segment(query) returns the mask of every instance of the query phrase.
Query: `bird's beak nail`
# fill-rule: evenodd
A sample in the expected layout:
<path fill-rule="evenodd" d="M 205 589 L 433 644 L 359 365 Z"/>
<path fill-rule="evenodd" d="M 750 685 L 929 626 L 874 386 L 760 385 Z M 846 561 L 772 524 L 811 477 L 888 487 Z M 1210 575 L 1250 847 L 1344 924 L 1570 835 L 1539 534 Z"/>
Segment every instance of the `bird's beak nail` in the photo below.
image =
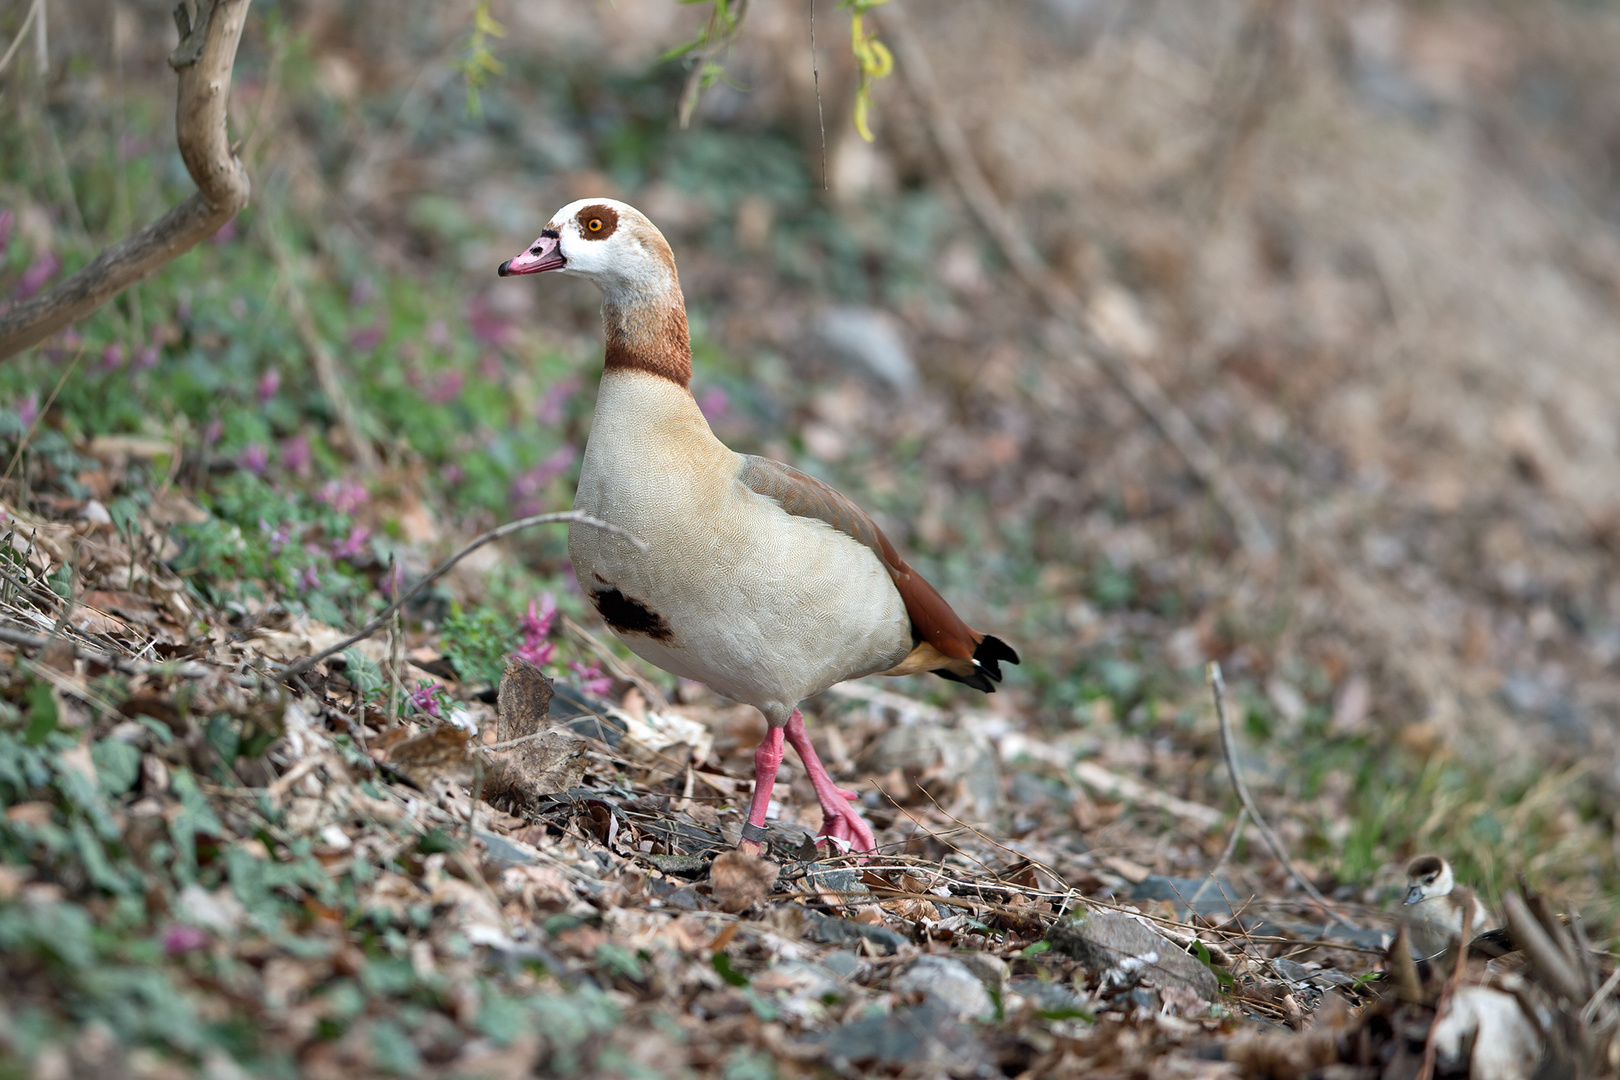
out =
<path fill-rule="evenodd" d="M 1417 885 L 1409 888 L 1403 904 L 1409 905 L 1418 903 L 1422 901 L 1423 897 L 1421 889 Z"/>

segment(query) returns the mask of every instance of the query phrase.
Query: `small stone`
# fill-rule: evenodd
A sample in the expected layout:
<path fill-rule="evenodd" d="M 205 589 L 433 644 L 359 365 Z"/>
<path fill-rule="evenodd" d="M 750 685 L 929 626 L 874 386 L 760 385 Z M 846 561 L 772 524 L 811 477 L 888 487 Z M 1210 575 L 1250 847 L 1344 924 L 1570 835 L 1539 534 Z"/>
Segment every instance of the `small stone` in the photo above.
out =
<path fill-rule="evenodd" d="M 1006 961 L 991 953 L 980 951 L 962 951 L 954 954 L 954 958 L 966 967 L 987 989 L 999 991 L 1008 978 L 1010 969 Z"/>
<path fill-rule="evenodd" d="M 922 993 L 927 1000 L 940 1006 L 962 1019 L 989 1019 L 995 1014 L 994 1004 L 983 983 L 963 962 L 953 958 L 930 955 L 919 957 L 891 982 L 891 989 L 899 993 Z"/>
<path fill-rule="evenodd" d="M 1129 959 L 1144 960 L 1151 955 L 1153 959 L 1144 969 L 1145 980 L 1161 986 L 1167 981 L 1182 984 L 1210 1001 L 1218 995 L 1219 985 L 1214 973 L 1194 957 L 1138 919 L 1119 913 L 1107 911 L 1086 911 L 1054 925 L 1048 932 L 1047 939 L 1055 949 L 1078 960 L 1091 970 L 1100 971 L 1113 968 Z"/>
<path fill-rule="evenodd" d="M 863 940 L 868 941 L 883 955 L 892 955 L 908 941 L 905 937 L 884 927 L 870 925 L 807 911 L 803 934 L 807 940 L 824 944 L 857 945 Z"/>

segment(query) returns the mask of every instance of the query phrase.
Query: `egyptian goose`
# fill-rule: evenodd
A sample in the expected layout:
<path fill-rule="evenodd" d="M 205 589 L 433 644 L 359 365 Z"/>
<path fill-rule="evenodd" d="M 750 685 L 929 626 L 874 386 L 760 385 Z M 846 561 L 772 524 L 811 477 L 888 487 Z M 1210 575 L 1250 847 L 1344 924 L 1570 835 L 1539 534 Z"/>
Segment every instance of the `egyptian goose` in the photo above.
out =
<path fill-rule="evenodd" d="M 769 796 L 788 741 L 808 773 L 824 815 L 820 837 L 848 850 L 871 851 L 875 835 L 851 805 L 857 794 L 836 787 L 811 746 L 798 704 L 836 683 L 868 675 L 930 672 L 989 693 L 1002 677 L 1000 662 L 1018 663 L 1017 653 L 1000 639 L 971 630 L 930 584 L 909 567 L 868 515 L 830 486 L 781 463 L 731 451 L 716 438 L 689 390 L 691 353 L 686 312 L 671 248 L 646 216 L 622 202 L 597 197 L 563 206 L 528 250 L 498 267 L 500 276 L 556 272 L 584 275 L 604 293 L 605 366 L 573 508 L 620 526 L 649 543 L 645 554 L 619 536 L 585 528 L 570 529 L 567 548 L 580 585 L 604 620 L 633 652 L 663 669 L 760 709 L 769 725 L 755 756 L 756 780 L 740 847 L 751 855 L 763 852 Z"/>
<path fill-rule="evenodd" d="M 1403 914 L 1414 950 L 1422 957 L 1433 958 L 1443 954 L 1450 945 L 1459 941 L 1464 931 L 1464 912 L 1470 913 L 1468 934 L 1471 938 L 1493 928 L 1494 924 L 1482 902 L 1472 889 L 1455 883 L 1453 872 L 1445 859 L 1435 855 L 1422 855 L 1412 860 L 1407 867 L 1408 889 L 1403 902 L 1407 909 Z"/>

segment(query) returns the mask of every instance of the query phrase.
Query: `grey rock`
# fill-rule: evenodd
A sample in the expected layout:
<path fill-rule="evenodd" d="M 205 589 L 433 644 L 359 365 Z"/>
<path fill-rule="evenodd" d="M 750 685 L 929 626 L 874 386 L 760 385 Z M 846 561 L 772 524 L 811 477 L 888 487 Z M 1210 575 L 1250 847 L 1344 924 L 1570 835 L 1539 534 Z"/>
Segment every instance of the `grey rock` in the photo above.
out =
<path fill-rule="evenodd" d="M 1008 991 L 1026 1000 L 1042 1013 L 1065 1015 L 1077 1013 L 1091 1014 L 1095 1009 L 1091 1000 L 1068 986 L 1026 976 L 1013 979 L 1007 985 Z"/>
<path fill-rule="evenodd" d="M 902 935 L 883 927 L 807 912 L 805 920 L 803 934 L 807 940 L 827 944 L 858 946 L 863 940 L 871 942 L 878 951 L 886 955 L 892 955 L 908 941 Z"/>
<path fill-rule="evenodd" d="M 1291 983 L 1309 983 L 1315 973 L 1298 962 L 1282 958 L 1275 958 L 1270 963 L 1272 970 L 1281 978 Z"/>
<path fill-rule="evenodd" d="M 846 980 L 852 980 L 859 974 L 864 966 L 863 961 L 855 953 L 845 950 L 839 950 L 831 953 L 822 958 L 822 966 L 840 978 Z"/>
<path fill-rule="evenodd" d="M 1010 969 L 1006 961 L 993 954 L 980 951 L 959 951 L 954 958 L 963 964 L 987 989 L 1000 990 L 1008 977 Z"/>
<path fill-rule="evenodd" d="M 971 1027 L 959 1022 L 948 1010 L 930 1000 L 918 1008 L 866 1016 L 810 1038 L 807 1042 L 822 1046 L 828 1063 L 844 1074 L 859 1065 L 908 1066 L 907 1075 L 980 1076 L 989 1072 L 989 1055 Z"/>
<path fill-rule="evenodd" d="M 825 310 L 814 329 L 821 342 L 841 359 L 903 393 L 911 393 L 918 384 L 917 371 L 901 333 L 898 319 L 887 313 L 870 307 L 838 307 Z"/>
<path fill-rule="evenodd" d="M 989 1019 L 994 1015 L 995 1007 L 989 993 L 976 975 L 961 961 L 947 957 L 927 955 L 916 959 L 891 981 L 891 989 L 898 993 L 922 993 L 932 1003 L 936 1003 L 961 1019 Z"/>
<path fill-rule="evenodd" d="M 1123 961 L 1152 959 L 1144 969 L 1144 981 L 1161 986 L 1178 983 L 1207 1000 L 1214 1000 L 1220 987 L 1214 973 L 1194 957 L 1138 919 L 1119 913 L 1107 911 L 1087 911 L 1054 924 L 1046 938 L 1055 949 L 1078 960 L 1091 970 L 1105 970 L 1119 966 Z"/>
<path fill-rule="evenodd" d="M 1252 897 L 1252 891 L 1240 888 L 1227 878 L 1190 878 L 1150 875 L 1135 885 L 1131 893 L 1132 900 L 1167 900 L 1174 903 L 1179 916 L 1185 917 L 1188 910 L 1207 918 L 1231 917 L 1248 904 Z"/>

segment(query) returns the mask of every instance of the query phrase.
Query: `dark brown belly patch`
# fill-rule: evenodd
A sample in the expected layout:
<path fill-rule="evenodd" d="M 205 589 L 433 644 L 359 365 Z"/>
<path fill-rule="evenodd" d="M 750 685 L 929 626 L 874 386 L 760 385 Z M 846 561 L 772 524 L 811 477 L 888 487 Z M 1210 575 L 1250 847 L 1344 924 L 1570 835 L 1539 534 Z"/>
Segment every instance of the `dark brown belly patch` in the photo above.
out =
<path fill-rule="evenodd" d="M 641 634 L 661 642 L 667 642 L 672 636 L 671 628 L 663 617 L 635 599 L 627 597 L 617 588 L 590 592 L 592 601 L 605 623 L 616 632 L 623 634 Z"/>

